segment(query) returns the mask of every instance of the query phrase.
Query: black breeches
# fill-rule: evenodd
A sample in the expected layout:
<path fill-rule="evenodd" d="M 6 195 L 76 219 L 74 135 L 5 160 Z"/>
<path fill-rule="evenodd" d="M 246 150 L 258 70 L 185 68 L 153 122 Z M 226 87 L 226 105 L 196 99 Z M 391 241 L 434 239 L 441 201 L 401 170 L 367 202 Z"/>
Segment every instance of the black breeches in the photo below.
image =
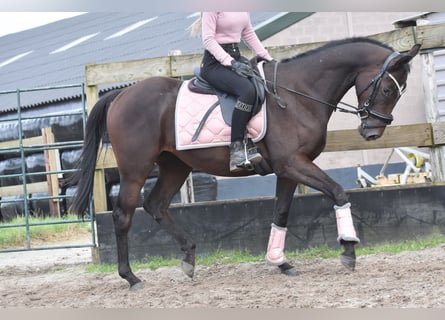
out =
<path fill-rule="evenodd" d="M 255 88 L 249 79 L 239 76 L 228 67 L 222 65 L 207 51 L 205 51 L 203 61 L 202 60 L 200 75 L 214 87 L 219 90 L 236 96 L 241 101 L 249 105 L 254 105 L 256 96 Z"/>

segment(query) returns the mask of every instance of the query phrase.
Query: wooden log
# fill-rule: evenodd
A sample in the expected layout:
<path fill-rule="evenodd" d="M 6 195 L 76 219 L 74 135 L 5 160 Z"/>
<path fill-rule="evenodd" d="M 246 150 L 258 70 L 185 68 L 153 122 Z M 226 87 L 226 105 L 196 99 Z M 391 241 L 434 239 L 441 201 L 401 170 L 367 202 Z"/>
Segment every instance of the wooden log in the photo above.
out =
<path fill-rule="evenodd" d="M 100 212 L 104 212 L 108 210 L 107 205 L 106 188 L 105 181 L 104 170 L 100 169 L 97 169 L 96 171 L 95 169 L 94 180 L 93 192 L 94 196 L 94 210 L 96 213 Z"/>
<path fill-rule="evenodd" d="M 387 127 L 382 137 L 377 140 L 371 141 L 365 141 L 359 134 L 357 130 L 342 130 L 328 131 L 327 138 L 327 144 L 324 152 L 335 151 L 345 151 L 386 148 L 405 147 L 430 147 L 435 145 L 432 133 L 431 124 L 415 124 L 409 125 L 391 126 Z"/>
<path fill-rule="evenodd" d="M 350 130 L 340 130 L 328 131 L 327 136 L 327 143 L 324 152 L 361 150 L 374 149 L 404 147 L 433 147 L 441 145 L 445 145 L 445 123 L 436 124 L 434 136 L 431 124 L 425 124 L 418 124 L 394 126 L 387 127 L 383 135 L 380 139 L 373 141 L 366 141 L 359 135 L 358 131 L 354 129 Z M 103 148 L 99 154 L 96 168 L 102 170 L 108 168 L 116 167 L 116 161 L 111 148 Z M 437 141 L 433 138 L 437 136 Z"/>
<path fill-rule="evenodd" d="M 87 113 L 88 115 L 94 105 L 97 101 L 99 97 L 99 94 L 97 85 L 89 85 L 91 86 L 86 86 L 85 90 L 86 98 L 86 105 Z"/>
<path fill-rule="evenodd" d="M 189 55 L 170 56 L 170 60 L 171 76 L 174 77 L 181 77 L 187 75 L 193 75 L 194 68 L 200 65 L 202 58 L 202 54 L 193 54 Z"/>
<path fill-rule="evenodd" d="M 428 25 L 418 26 L 416 29 L 416 35 L 418 42 L 422 44 L 421 50 L 442 48 L 445 47 L 445 24 L 434 24 L 432 25 Z"/>
<path fill-rule="evenodd" d="M 150 77 L 155 76 L 180 77 L 193 75 L 193 68 L 201 63 L 202 54 L 191 54 L 187 55 L 169 56 L 141 59 L 129 61 L 98 64 L 87 64 L 85 73 L 87 86 L 94 86 L 99 84 L 128 82 L 140 80 Z M 381 41 L 402 52 L 407 51 L 416 43 L 422 43 L 422 50 L 445 47 L 445 24 L 418 26 L 414 29 L 413 27 L 408 27 L 374 35 L 368 37 Z M 319 47 L 327 42 L 316 42 L 311 43 L 292 45 L 268 47 L 269 52 L 277 59 L 287 58 L 295 55 Z M 244 49 L 241 52 L 249 58 L 252 54 L 250 50 Z"/>
<path fill-rule="evenodd" d="M 52 149 L 48 150 L 44 150 L 45 161 L 46 171 L 60 171 L 60 166 L 57 160 L 58 156 L 56 149 Z M 59 196 L 59 187 L 58 178 L 57 174 L 47 174 L 47 191 L 49 196 Z M 53 217 L 60 217 L 59 204 L 59 199 L 51 199 L 47 201 L 49 201 L 50 214 Z M 50 128 L 42 128 L 42 137 L 45 144 L 54 144 L 55 140 L 54 136 Z"/>
<path fill-rule="evenodd" d="M 119 83 L 128 82 L 145 79 L 146 78 L 156 76 L 172 76 L 171 63 L 171 57 L 167 56 L 163 57 L 141 59 L 129 61 L 100 64 L 87 64 L 85 74 L 87 86 L 91 86 L 108 83 Z"/>
<path fill-rule="evenodd" d="M 99 169 L 115 168 L 117 166 L 115 157 L 112 148 L 105 148 L 105 147 L 100 149 L 97 160 L 96 164 L 96 168 Z"/>
<path fill-rule="evenodd" d="M 2 187 L 0 189 L 0 193 L 2 197 L 19 195 L 23 195 L 23 185 L 21 184 L 22 185 L 17 185 Z M 34 193 L 47 192 L 48 190 L 48 185 L 46 181 L 42 182 L 32 183 L 30 183 L 26 185 L 27 191 L 29 194 Z"/>
<path fill-rule="evenodd" d="M 407 28 L 400 29 L 378 34 L 372 35 L 368 37 L 382 42 L 390 46 L 395 50 L 401 52 L 407 51 L 411 49 L 417 42 L 415 34 L 417 33 L 414 27 L 405 27 Z"/>
<path fill-rule="evenodd" d="M 39 137 L 34 137 L 22 139 L 22 145 L 25 146 L 29 146 L 39 144 L 43 144 L 43 141 L 42 136 L 37 136 Z M 0 142 L 0 149 L 6 149 L 18 147 L 20 146 L 20 141 L 18 140 L 9 140 L 11 141 L 6 141 Z"/>

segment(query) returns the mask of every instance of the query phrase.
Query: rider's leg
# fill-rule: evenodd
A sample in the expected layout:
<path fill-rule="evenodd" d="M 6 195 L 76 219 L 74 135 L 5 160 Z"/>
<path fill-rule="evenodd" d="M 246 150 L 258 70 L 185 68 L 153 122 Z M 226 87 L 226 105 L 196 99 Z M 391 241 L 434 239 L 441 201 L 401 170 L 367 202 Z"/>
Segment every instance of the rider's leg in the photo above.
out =
<path fill-rule="evenodd" d="M 201 72 L 201 76 L 217 89 L 239 97 L 232 117 L 232 128 L 230 154 L 231 154 L 230 167 L 231 171 L 237 171 L 242 170 L 244 165 L 248 160 L 252 163 L 257 163 L 261 161 L 261 156 L 254 147 L 247 152 L 243 141 L 245 137 L 246 126 L 252 115 L 252 106 L 254 105 L 256 97 L 256 89 L 249 79 L 238 75 L 229 68 L 221 65 L 211 55 L 206 52 L 202 63 Z"/>
<path fill-rule="evenodd" d="M 234 111 L 232 115 L 231 141 L 230 150 L 230 172 L 236 172 L 242 170 L 245 165 L 246 161 L 250 162 L 251 164 L 255 164 L 259 163 L 262 159 L 261 155 L 254 148 L 254 152 L 247 152 L 247 149 L 243 141 L 245 137 L 246 127 L 251 117 L 252 105 L 245 103 L 239 99 L 236 103 Z"/>

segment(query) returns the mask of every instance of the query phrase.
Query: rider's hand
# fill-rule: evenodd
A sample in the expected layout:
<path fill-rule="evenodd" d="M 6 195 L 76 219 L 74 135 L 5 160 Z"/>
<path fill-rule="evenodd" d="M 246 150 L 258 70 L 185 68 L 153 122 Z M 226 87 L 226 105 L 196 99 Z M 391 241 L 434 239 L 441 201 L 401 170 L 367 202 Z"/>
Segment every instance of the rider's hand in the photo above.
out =
<path fill-rule="evenodd" d="M 251 66 L 245 63 L 238 61 L 234 59 L 231 63 L 232 69 L 234 72 L 241 76 L 246 77 L 252 76 L 254 73 L 254 71 Z"/>

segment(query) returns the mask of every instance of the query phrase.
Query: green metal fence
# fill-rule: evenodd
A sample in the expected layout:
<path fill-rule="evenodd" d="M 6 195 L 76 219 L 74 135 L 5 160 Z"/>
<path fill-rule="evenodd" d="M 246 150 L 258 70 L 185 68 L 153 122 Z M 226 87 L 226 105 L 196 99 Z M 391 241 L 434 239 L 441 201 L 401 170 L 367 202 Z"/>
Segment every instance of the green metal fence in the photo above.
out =
<path fill-rule="evenodd" d="M 81 219 L 62 216 L 60 206 L 63 199 L 69 199 L 72 195 L 60 194 L 60 185 L 56 186 L 59 192 L 45 196 L 34 197 L 33 200 L 41 200 L 54 201 L 58 207 L 58 216 L 40 219 L 32 219 L 32 215 L 30 211 L 30 192 L 27 188 L 31 185 L 27 182 L 31 176 L 44 175 L 48 178 L 53 175 L 57 175 L 59 183 L 59 177 L 64 174 L 74 172 L 76 169 L 54 170 L 50 170 L 35 172 L 27 172 L 25 160 L 26 155 L 35 152 L 45 152 L 45 150 L 52 150 L 81 149 L 83 140 L 54 142 L 49 143 L 25 144 L 23 122 L 27 120 L 66 116 L 81 116 L 83 131 L 82 137 L 84 136 L 86 117 L 85 89 L 83 83 L 79 84 L 47 87 L 24 89 L 19 89 L 12 91 L 0 91 L 0 98 L 6 94 L 15 94 L 17 98 L 17 110 L 16 117 L 4 119 L 0 119 L 0 122 L 13 121 L 17 121 L 18 131 L 17 145 L 4 147 L 0 147 L 0 156 L 8 154 L 18 154 L 21 159 L 21 173 L 0 175 L 0 179 L 13 178 L 18 178 L 22 181 L 21 185 L 22 197 L 17 199 L 9 199 L 12 197 L 4 197 L 0 192 L 0 204 L 11 202 L 19 202 L 23 204 L 23 212 L 18 214 L 21 218 L 19 223 L 0 221 L 0 240 L 2 231 L 5 235 L 7 229 L 14 228 L 24 234 L 25 246 L 14 247 L 6 246 L 0 241 L 0 252 L 10 252 L 70 248 L 95 247 L 96 243 L 95 220 L 94 213 L 90 216 Z M 26 116 L 21 101 L 22 93 L 30 93 L 38 91 L 66 89 L 67 88 L 78 88 L 81 99 L 81 109 L 73 112 L 57 113 L 44 115 L 30 116 Z M 69 224 L 90 224 L 90 241 L 84 241 L 87 243 L 44 245 L 32 245 L 32 234 L 31 229 L 51 225 L 66 225 Z M 91 201 L 89 212 L 93 212 Z"/>

